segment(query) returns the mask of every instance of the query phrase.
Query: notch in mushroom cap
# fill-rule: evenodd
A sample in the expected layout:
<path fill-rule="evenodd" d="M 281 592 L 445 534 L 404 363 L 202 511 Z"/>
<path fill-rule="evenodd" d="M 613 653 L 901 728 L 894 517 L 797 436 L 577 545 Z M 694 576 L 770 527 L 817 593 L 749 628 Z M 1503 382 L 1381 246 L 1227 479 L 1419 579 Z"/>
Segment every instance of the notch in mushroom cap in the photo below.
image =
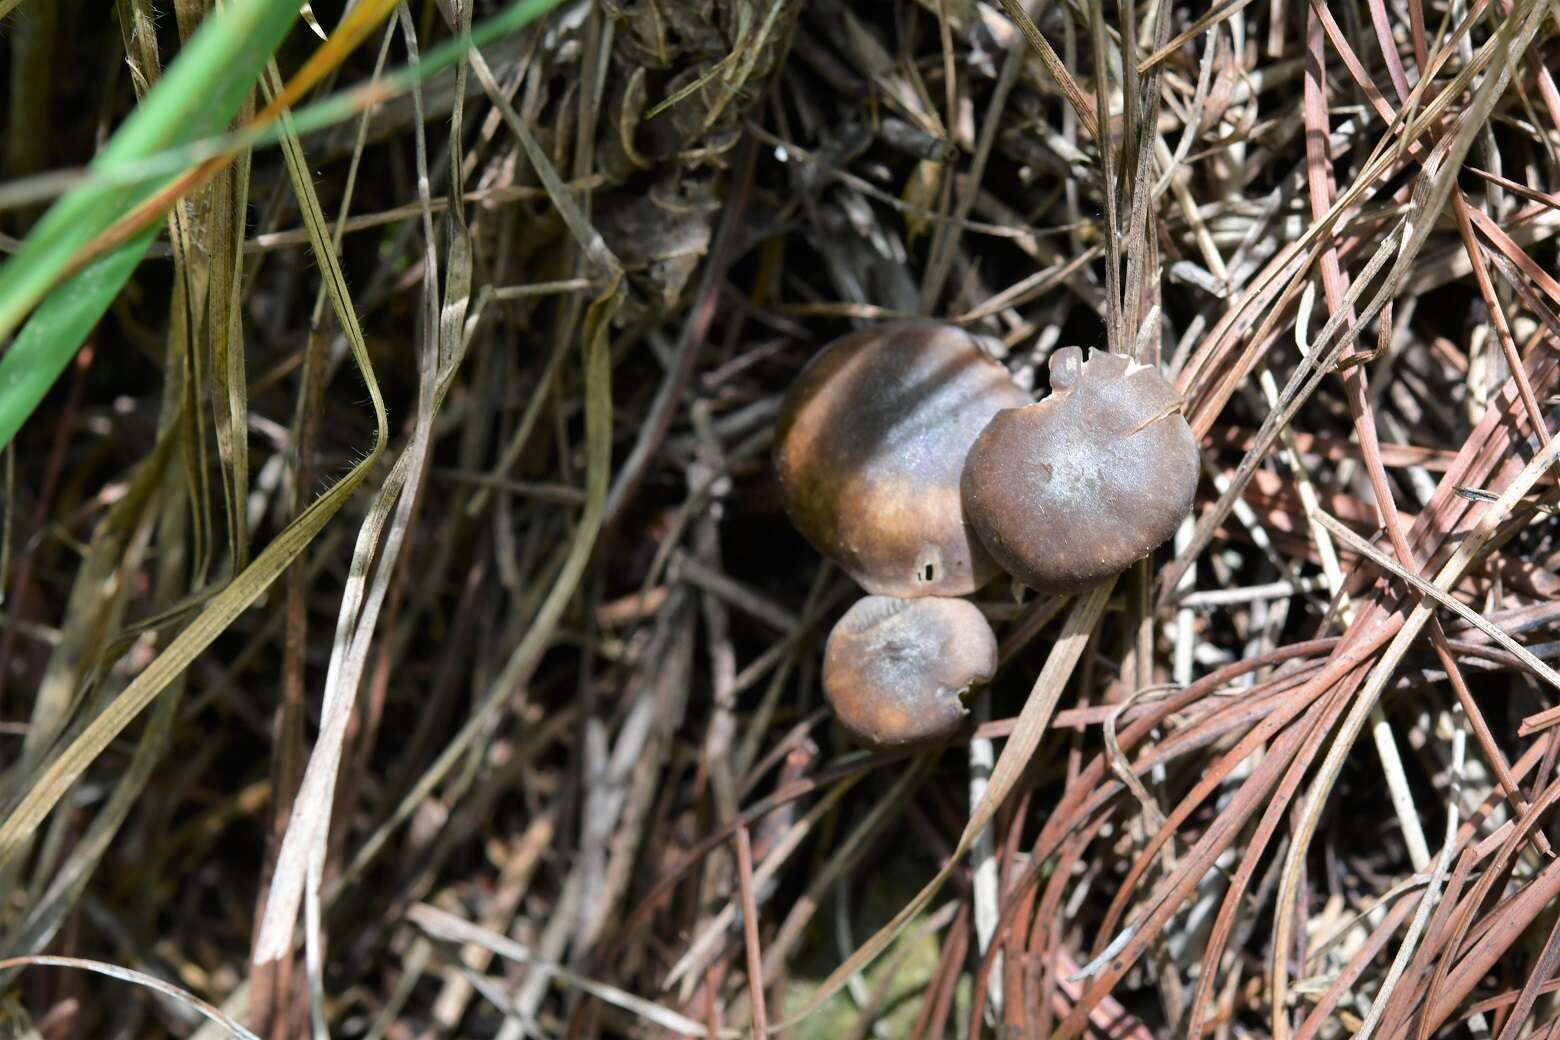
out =
<path fill-rule="evenodd" d="M 1006 369 L 983 352 L 976 337 L 955 326 L 926 321 L 887 324 L 851 333 L 824 348 L 799 375 L 788 392 L 777 421 L 775 461 L 791 521 L 808 540 L 870 593 L 906 597 L 971 593 L 994 577 L 997 569 L 966 522 L 959 478 L 968 450 L 996 412 L 1028 403 L 1031 398 L 1012 381 Z"/>
<path fill-rule="evenodd" d="M 1058 349 L 1050 359 L 1052 393 L 1039 403 L 997 414 L 972 447 L 963 476 L 965 512 L 993 557 L 1010 575 L 1040 592 L 1073 593 L 1117 574 L 1170 537 L 1192 507 L 1200 470 L 1196 439 L 1182 415 L 1179 395 L 1157 370 L 1119 355 L 1094 350 L 1086 362 L 1078 347 Z"/>
<path fill-rule="evenodd" d="M 912 599 L 872 596 L 861 599 L 846 612 L 832 630 L 826 646 L 822 676 L 824 691 L 839 723 L 863 742 L 877 748 L 917 747 L 947 738 L 959 729 L 966 713 L 962 697 L 973 685 L 990 680 L 997 666 L 998 646 L 989 623 L 974 605 L 965 600 L 936 597 Z"/>

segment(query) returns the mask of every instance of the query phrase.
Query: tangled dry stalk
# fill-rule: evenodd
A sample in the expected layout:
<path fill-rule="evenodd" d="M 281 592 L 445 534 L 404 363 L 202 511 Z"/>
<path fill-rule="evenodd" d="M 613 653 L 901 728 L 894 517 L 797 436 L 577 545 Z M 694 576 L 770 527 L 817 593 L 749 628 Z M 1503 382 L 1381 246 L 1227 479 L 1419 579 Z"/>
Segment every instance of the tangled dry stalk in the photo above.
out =
<path fill-rule="evenodd" d="M 1553 848 L 1560 783 L 1560 552 L 1554 422 L 1560 373 L 1560 7 L 1551 0 L 1062 1 L 617 0 L 569 4 L 406 91 L 364 91 L 353 118 L 244 151 L 188 193 L 69 373 L 6 451 L 0 689 L 0 1019 L 14 1036 L 590 1037 L 594 1036 L 1430 1038 L 1560 1036 L 1560 863 Z M 989 587 L 978 604 L 999 629 L 1002 667 L 963 735 L 942 751 L 897 759 L 853 750 L 820 707 L 821 637 L 857 593 L 787 526 L 768 458 L 779 395 L 819 345 L 862 322 L 932 314 L 996 336 L 1025 387 L 1055 348 L 1078 343 L 1134 354 L 1172 375 L 1203 450 L 1203 492 L 1172 549 L 1071 602 Z M 8 17 L 11 77 L 0 218 L 19 237 L 119 115 L 152 87 L 207 5 L 119 0 L 113 24 L 75 3 L 23 0 Z M 405 3 L 314 95 L 366 83 L 492 15 L 486 3 Z M 272 69 L 247 112 L 290 89 Z M 89 81 L 62 76 L 85 53 L 105 71 Z M 278 65 L 297 69 L 310 46 L 300 31 Z"/>

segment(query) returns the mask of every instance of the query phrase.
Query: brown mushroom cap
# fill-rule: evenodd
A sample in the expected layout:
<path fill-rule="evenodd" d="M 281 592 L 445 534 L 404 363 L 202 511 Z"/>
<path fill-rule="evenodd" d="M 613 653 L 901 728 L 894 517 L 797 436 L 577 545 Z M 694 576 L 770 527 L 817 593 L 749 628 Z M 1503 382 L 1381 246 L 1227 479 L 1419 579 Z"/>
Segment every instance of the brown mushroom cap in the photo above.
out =
<path fill-rule="evenodd" d="M 871 594 L 905 596 L 969 594 L 995 576 L 996 568 L 965 521 L 959 480 L 968 449 L 996 412 L 1028 403 L 1030 397 L 1013 382 L 1005 368 L 982 352 L 977 338 L 957 327 L 928 321 L 894 323 L 859 331 L 832 342 L 809 363 L 790 388 L 777 421 L 775 463 L 792 523 L 821 553 L 834 561 Z"/>
<path fill-rule="evenodd" d="M 1010 575 L 1039 592 L 1075 593 L 1117 574 L 1170 537 L 1191 509 L 1200 471 L 1196 439 L 1180 412 L 1180 396 L 1158 371 L 1119 355 L 1093 350 L 1085 363 L 1078 348 L 1064 348 L 1051 356 L 1052 393 L 1039 403 L 997 414 L 970 451 L 963 478 L 965 510 L 989 552 Z"/>
<path fill-rule="evenodd" d="M 827 642 L 822 676 L 824 691 L 840 724 L 865 743 L 878 748 L 917 746 L 941 740 L 958 730 L 966 713 L 960 696 L 974 684 L 988 681 L 996 670 L 998 646 L 990 626 L 977 607 L 965 600 L 934 597 L 907 599 L 873 596 L 861 599 L 847 611 L 833 629 Z"/>

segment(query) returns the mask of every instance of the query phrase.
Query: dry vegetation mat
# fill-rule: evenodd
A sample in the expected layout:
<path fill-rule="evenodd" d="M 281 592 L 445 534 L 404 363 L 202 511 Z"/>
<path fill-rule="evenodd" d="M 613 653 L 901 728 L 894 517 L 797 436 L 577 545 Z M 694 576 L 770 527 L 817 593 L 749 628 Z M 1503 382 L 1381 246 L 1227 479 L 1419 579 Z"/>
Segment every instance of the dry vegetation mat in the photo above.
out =
<path fill-rule="evenodd" d="M 1551 0 L 884 0 L 375 0 L 298 6 L 297 0 L 0 0 L 6 77 L 0 211 L 0 1035 L 20 1037 L 489 1037 L 1104 1038 L 1560 1037 L 1560 439 L 1560 5 Z M 1095 347 L 1158 369 L 1197 443 L 1196 503 L 1169 543 L 1104 584 L 1045 595 L 1000 576 L 972 600 L 996 634 L 995 669 L 953 737 L 932 748 L 868 751 L 829 714 L 820 685 L 826 634 L 861 592 L 791 527 L 772 458 L 782 398 L 810 357 L 845 332 L 927 317 L 971 331 L 1028 396 Z M 1105 511 L 1063 521 L 1097 531 L 1138 522 Z"/>

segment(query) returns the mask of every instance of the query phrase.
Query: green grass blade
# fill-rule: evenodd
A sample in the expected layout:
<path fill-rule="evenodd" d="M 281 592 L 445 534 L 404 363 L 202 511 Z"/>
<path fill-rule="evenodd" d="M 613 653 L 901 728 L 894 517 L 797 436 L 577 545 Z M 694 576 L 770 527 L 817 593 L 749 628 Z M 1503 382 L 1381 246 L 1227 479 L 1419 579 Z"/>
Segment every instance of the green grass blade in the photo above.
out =
<path fill-rule="evenodd" d="M 11 333 L 50 290 L 85 245 L 176 174 L 205 158 L 233 147 L 274 143 L 281 132 L 276 124 L 225 134 L 228 123 L 297 15 L 297 5 L 287 0 L 234 0 L 210 16 L 179 57 L 88 168 L 86 179 L 52 206 L 12 258 L 0 268 L 0 340 Z M 128 277 L 152 239 L 147 234 L 93 264 L 53 290 L 52 296 L 69 299 L 35 330 L 30 321 L 0 361 L 0 448 L 4 447 L 34 409 Z M 306 117 L 294 122 L 302 130 L 336 123 L 355 115 L 371 92 L 399 94 L 478 46 L 519 30 L 558 5 L 562 0 L 519 0 L 466 35 L 444 42 L 417 64 L 400 69 L 385 79 L 306 108 Z M 201 141 L 220 143 L 220 147 L 198 147 Z M 67 315 L 65 307 L 82 309 Z"/>
<path fill-rule="evenodd" d="M 116 186 L 87 182 L 58 200 L 35 226 L 14 256 L 0 268 L 0 341 L 13 332 L 31 312 L 32 316 L 0 361 L 0 446 L 7 444 L 34 409 L 117 294 L 155 236 L 153 228 L 60 282 L 74 259 L 85 246 L 164 182 Z M 171 67 L 95 158 L 89 169 L 107 171 L 164 149 L 224 131 L 255 82 L 264 62 L 279 45 L 298 14 L 293 0 L 233 0 L 209 16 Z"/>
<path fill-rule="evenodd" d="M 467 34 L 448 39 L 422 53 L 421 59 L 292 110 L 291 117 L 295 133 L 304 136 L 360 116 L 368 107 L 406 94 L 433 75 L 465 59 L 469 49 L 480 48 L 515 33 L 559 5 L 564 0 L 520 0 L 475 27 Z M 247 147 L 260 148 L 277 144 L 283 133 L 274 121 L 265 125 L 241 127 L 177 144 L 105 169 L 90 167 L 83 171 L 54 171 L 0 185 L 0 210 L 34 204 L 55 196 L 63 182 L 106 189 L 163 180 L 205 160 Z"/>
<path fill-rule="evenodd" d="M 69 362 L 133 271 L 154 238 L 157 228 L 151 228 L 111 253 L 98 258 L 48 296 L 33 314 L 0 361 L 0 447 L 6 446 Z"/>
<path fill-rule="evenodd" d="M 236 0 L 212 12 L 144 101 L 125 120 L 88 168 L 105 171 L 173 146 L 223 131 L 298 14 L 292 0 Z M 100 185 L 89 180 L 57 201 L 32 230 L 13 257 L 0 268 L 0 339 L 8 335 L 56 284 L 79 251 L 163 182 L 155 181 L 133 186 Z"/>

